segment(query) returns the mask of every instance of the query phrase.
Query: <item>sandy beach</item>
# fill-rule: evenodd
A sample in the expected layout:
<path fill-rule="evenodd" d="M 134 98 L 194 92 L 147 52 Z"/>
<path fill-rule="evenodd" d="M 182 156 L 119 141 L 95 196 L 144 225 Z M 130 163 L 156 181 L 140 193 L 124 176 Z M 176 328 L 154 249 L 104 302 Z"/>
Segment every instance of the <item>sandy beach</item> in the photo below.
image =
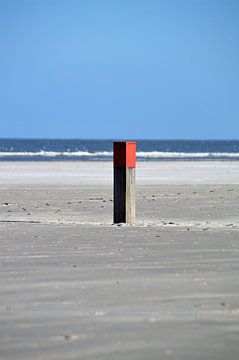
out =
<path fill-rule="evenodd" d="M 239 163 L 235 161 L 141 162 L 137 163 L 137 196 L 136 200 L 137 222 L 134 226 L 112 224 L 113 201 L 112 174 L 112 162 L 9 162 L 0 162 L 0 359 L 102 359 L 106 360 L 135 359 L 176 359 L 181 360 L 222 359 L 237 359 L 239 354 L 238 336 L 239 332 L 239 204 Z"/>

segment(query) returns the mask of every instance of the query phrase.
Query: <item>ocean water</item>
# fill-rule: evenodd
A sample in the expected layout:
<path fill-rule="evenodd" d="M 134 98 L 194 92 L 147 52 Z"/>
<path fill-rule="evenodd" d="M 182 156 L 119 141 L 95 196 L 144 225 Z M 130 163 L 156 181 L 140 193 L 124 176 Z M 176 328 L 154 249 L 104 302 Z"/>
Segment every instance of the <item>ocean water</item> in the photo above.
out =
<path fill-rule="evenodd" d="M 113 153 L 113 140 L 61 139 L 0 139 L 0 161 L 49 161 L 56 160 L 99 161 L 106 160 L 111 161 Z M 154 160 L 152 161 L 189 160 L 222 160 L 239 161 L 239 140 L 170 140 L 135 140 L 137 143 L 137 159 L 140 161 Z"/>

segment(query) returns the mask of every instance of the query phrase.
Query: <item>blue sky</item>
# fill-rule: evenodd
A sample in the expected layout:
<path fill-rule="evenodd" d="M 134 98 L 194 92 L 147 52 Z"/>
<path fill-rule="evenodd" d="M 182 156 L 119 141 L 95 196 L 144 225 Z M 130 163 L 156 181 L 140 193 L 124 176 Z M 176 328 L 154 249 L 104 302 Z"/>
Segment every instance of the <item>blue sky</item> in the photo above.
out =
<path fill-rule="evenodd" d="M 1 128 L 0 137 L 49 138 L 117 138 L 202 139 L 239 139 L 239 0 L 233 0 L 79 0 L 0 0 L 0 116 Z"/>

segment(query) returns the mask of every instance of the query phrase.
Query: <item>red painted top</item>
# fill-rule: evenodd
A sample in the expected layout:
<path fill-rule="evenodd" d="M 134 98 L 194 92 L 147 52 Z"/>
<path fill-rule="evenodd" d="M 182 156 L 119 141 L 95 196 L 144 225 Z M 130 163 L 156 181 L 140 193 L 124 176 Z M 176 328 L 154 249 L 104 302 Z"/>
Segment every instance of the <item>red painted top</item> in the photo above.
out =
<path fill-rule="evenodd" d="M 136 166 L 136 142 L 114 142 L 114 167 L 121 167 L 125 166 L 128 168 L 135 168 Z"/>

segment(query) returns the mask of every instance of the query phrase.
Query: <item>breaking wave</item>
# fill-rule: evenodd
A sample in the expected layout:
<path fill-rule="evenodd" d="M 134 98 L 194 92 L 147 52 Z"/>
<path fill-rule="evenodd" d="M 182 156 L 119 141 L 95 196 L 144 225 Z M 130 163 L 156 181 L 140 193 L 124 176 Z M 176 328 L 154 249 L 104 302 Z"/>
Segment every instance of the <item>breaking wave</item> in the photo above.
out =
<path fill-rule="evenodd" d="M 65 159 L 69 158 L 88 159 L 111 159 L 113 155 L 113 152 L 107 151 L 92 152 L 88 151 L 66 151 L 62 152 L 52 151 L 48 151 L 40 150 L 42 151 L 30 152 L 16 152 L 12 151 L 8 152 L 0 152 L 0 158 L 14 158 L 18 159 L 31 158 L 37 157 L 38 158 L 56 158 Z M 153 151 L 147 152 L 139 151 L 136 156 L 140 159 L 173 159 L 235 159 L 239 159 L 239 152 L 171 152 Z"/>

